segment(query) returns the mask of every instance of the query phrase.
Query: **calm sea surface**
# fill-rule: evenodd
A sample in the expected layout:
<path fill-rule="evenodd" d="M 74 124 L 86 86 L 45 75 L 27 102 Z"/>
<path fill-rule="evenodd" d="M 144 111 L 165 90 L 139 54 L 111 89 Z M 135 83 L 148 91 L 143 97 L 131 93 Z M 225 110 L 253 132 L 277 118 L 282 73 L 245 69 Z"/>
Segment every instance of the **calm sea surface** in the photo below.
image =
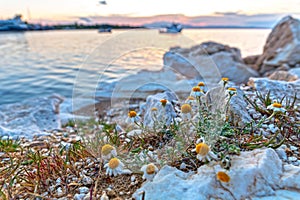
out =
<path fill-rule="evenodd" d="M 113 34 L 105 33 L 99 33 L 95 30 L 81 31 L 52 31 L 36 32 L 14 33 L 0 33 L 0 105 L 2 104 L 18 102 L 24 99 L 42 96 L 48 96 L 54 93 L 57 93 L 69 98 L 72 97 L 74 88 L 80 88 L 83 92 L 88 88 L 92 88 L 97 91 L 97 84 L 101 82 L 111 83 L 127 75 L 136 73 L 141 69 L 156 70 L 163 67 L 163 54 L 167 51 L 169 47 L 178 46 L 189 47 L 207 41 L 214 41 L 240 48 L 243 57 L 249 55 L 260 54 L 270 30 L 264 29 L 198 29 L 194 30 L 185 30 L 180 34 L 176 35 L 164 34 L 159 34 L 157 30 L 113 31 Z"/>

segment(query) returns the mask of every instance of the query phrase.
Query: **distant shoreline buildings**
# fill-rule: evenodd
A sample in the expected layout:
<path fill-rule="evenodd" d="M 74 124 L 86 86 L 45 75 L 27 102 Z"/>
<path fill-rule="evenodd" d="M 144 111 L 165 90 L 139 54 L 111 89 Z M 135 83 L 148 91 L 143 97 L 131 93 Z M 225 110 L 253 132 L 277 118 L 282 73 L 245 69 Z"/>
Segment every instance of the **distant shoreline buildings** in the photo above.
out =
<path fill-rule="evenodd" d="M 100 30 L 123 29 L 135 29 L 139 28 L 154 29 L 159 29 L 168 27 L 167 24 L 173 24 L 168 22 L 164 22 L 164 24 L 153 26 L 151 24 L 147 24 L 140 26 L 121 25 L 103 24 L 94 24 L 90 25 L 78 23 L 76 22 L 68 24 L 47 25 L 35 24 L 31 24 L 27 22 L 22 20 L 22 15 L 16 15 L 15 17 L 10 19 L 4 20 L 0 20 L 0 32 L 7 31 L 31 31 L 54 30 L 65 30 L 96 29 Z M 187 29 L 204 29 L 202 28 L 215 29 L 222 28 L 229 29 L 227 28 L 234 29 L 257 29 L 266 28 L 264 27 L 254 27 L 232 26 L 225 26 L 227 25 L 219 26 L 194 26 L 187 24 L 182 24 L 182 28 Z"/>

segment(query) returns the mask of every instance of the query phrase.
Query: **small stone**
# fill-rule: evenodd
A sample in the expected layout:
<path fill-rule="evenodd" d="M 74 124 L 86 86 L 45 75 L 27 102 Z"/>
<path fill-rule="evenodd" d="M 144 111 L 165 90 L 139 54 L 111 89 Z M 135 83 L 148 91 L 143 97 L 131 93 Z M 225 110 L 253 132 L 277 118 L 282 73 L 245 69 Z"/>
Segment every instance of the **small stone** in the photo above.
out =
<path fill-rule="evenodd" d="M 290 148 L 290 150 L 295 151 L 299 150 L 298 149 L 297 147 L 291 145 Z"/>
<path fill-rule="evenodd" d="M 84 198 L 86 194 L 75 194 L 74 196 L 74 200 L 83 200 L 83 198 Z"/>
<path fill-rule="evenodd" d="M 286 161 L 287 160 L 287 156 L 285 150 L 281 148 L 277 148 L 279 149 L 276 149 L 276 152 L 281 159 Z"/>
<path fill-rule="evenodd" d="M 56 181 L 56 185 L 60 185 L 61 183 L 61 178 L 58 178 Z"/>
<path fill-rule="evenodd" d="M 186 167 L 187 167 L 185 163 L 183 162 L 182 164 L 181 162 L 180 169 L 186 169 Z"/>
<path fill-rule="evenodd" d="M 97 200 L 97 198 L 93 196 L 92 195 L 92 199 L 91 197 L 90 194 L 86 194 L 86 195 L 83 200 L 88 200 L 93 199 L 91 200 Z"/>
<path fill-rule="evenodd" d="M 131 182 L 134 182 L 136 178 L 133 174 L 131 177 Z"/>
<path fill-rule="evenodd" d="M 110 198 L 115 197 L 116 197 L 116 194 L 114 190 L 109 190 L 107 193 L 107 194 Z"/>
<path fill-rule="evenodd" d="M 78 189 L 80 194 L 87 194 L 89 192 L 89 188 L 85 187 L 81 187 Z"/>
<path fill-rule="evenodd" d="M 274 133 L 275 133 L 279 130 L 277 126 L 276 128 L 274 124 L 270 124 L 268 127 L 271 132 Z"/>
<path fill-rule="evenodd" d="M 126 137 L 125 142 L 130 143 L 131 141 L 128 137 L 127 139 Z"/>
<path fill-rule="evenodd" d="M 89 176 L 84 176 L 82 180 L 82 183 L 85 185 L 91 185 L 93 182 L 92 178 L 88 177 Z"/>
<path fill-rule="evenodd" d="M 128 174 L 128 175 L 132 174 L 132 171 L 128 169 L 124 169 L 122 172 L 122 174 Z"/>
<path fill-rule="evenodd" d="M 62 188 L 60 187 L 58 187 L 56 191 L 57 195 L 58 196 L 62 196 L 63 194 Z"/>
<path fill-rule="evenodd" d="M 298 159 L 296 157 L 292 156 L 293 157 L 289 157 L 288 160 L 291 162 L 296 162 Z"/>
<path fill-rule="evenodd" d="M 253 119 L 255 119 L 256 120 L 261 118 L 261 114 L 257 113 L 256 113 L 252 115 Z"/>

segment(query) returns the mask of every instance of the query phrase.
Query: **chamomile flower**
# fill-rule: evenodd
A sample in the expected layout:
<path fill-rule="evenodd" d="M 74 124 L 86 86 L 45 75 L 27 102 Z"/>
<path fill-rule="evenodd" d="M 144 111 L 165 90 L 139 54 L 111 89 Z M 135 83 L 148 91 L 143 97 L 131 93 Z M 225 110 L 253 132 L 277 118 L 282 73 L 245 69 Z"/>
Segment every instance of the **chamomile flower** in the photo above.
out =
<path fill-rule="evenodd" d="M 160 100 L 162 106 L 165 107 L 163 106 L 167 106 L 166 105 L 168 101 L 169 100 L 163 99 Z"/>
<path fill-rule="evenodd" d="M 225 87 L 229 80 L 229 78 L 225 77 L 222 78 L 222 79 L 224 87 Z"/>
<path fill-rule="evenodd" d="M 199 86 L 195 86 L 194 88 L 193 86 L 190 96 L 196 97 L 200 97 L 200 96 L 204 95 L 203 89 L 202 91 L 201 88 Z"/>
<path fill-rule="evenodd" d="M 184 104 L 181 106 L 181 110 L 182 118 L 185 119 L 189 119 L 191 118 L 191 114 L 192 108 L 190 104 Z"/>
<path fill-rule="evenodd" d="M 112 146 L 108 144 L 105 144 L 101 149 L 101 158 L 106 162 L 112 158 L 112 157 L 116 157 L 117 156 L 117 152 L 115 148 L 115 147 Z"/>
<path fill-rule="evenodd" d="M 135 122 L 141 121 L 139 120 L 142 118 L 139 117 L 135 111 L 129 111 L 128 116 L 128 120 L 126 121 L 130 121 L 134 123 Z"/>
<path fill-rule="evenodd" d="M 197 154 L 197 159 L 201 161 L 205 159 L 209 161 L 212 159 L 218 160 L 216 159 L 218 159 L 216 155 L 211 151 L 209 146 L 207 144 L 203 143 L 199 143 L 198 145 L 197 143 L 195 150 L 194 150 Z"/>
<path fill-rule="evenodd" d="M 267 109 L 272 110 L 273 110 L 274 113 L 283 113 L 287 111 L 285 110 L 287 109 L 283 108 L 282 104 L 276 102 L 272 104 L 267 107 Z"/>
<path fill-rule="evenodd" d="M 123 173 L 123 169 L 124 165 L 120 160 L 116 158 L 112 158 L 108 163 L 104 165 L 104 168 L 106 168 L 106 174 L 110 176 L 116 176 Z"/>
<path fill-rule="evenodd" d="M 151 110 L 153 112 L 157 112 L 159 110 L 155 107 L 152 107 Z"/>
<path fill-rule="evenodd" d="M 191 96 L 187 96 L 189 97 L 186 99 L 185 103 L 194 104 L 196 101 L 195 97 Z"/>
<path fill-rule="evenodd" d="M 228 183 L 230 180 L 230 176 L 224 172 L 223 171 L 219 171 L 216 176 L 218 178 L 216 179 L 222 182 Z"/>
<path fill-rule="evenodd" d="M 227 89 L 228 94 L 231 96 L 235 95 L 236 93 L 237 95 L 237 90 L 238 89 L 234 88 L 231 87 Z"/>
<path fill-rule="evenodd" d="M 143 176 L 142 178 L 147 180 L 148 181 L 152 181 L 157 172 L 159 171 L 157 167 L 152 163 L 150 163 L 150 164 L 142 166 L 141 171 L 143 172 Z"/>
<path fill-rule="evenodd" d="M 205 83 L 203 82 L 199 82 L 198 85 L 200 87 L 204 87 L 205 85 Z"/>

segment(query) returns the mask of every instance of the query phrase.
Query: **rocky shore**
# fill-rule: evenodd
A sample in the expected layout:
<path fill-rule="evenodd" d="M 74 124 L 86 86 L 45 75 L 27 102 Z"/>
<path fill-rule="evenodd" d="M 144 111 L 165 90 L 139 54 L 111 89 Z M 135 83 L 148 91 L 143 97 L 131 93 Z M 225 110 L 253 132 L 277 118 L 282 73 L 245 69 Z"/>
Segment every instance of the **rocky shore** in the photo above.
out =
<path fill-rule="evenodd" d="M 178 47 L 172 48 L 164 56 L 164 68 L 160 71 L 142 71 L 123 80 L 121 84 L 127 85 L 117 89 L 118 95 L 111 99 L 73 111 L 70 102 L 57 95 L 46 98 L 27 100 L 21 103 L 0 106 L 0 186 L 0 197 L 26 199 L 140 199 L 287 199 L 300 199 L 300 32 L 300 21 L 289 16 L 284 18 L 274 27 L 267 40 L 262 54 L 242 58 L 239 49 L 214 42 L 206 42 L 188 49 Z M 119 157 L 128 171 L 114 177 L 105 174 L 102 147 L 108 143 L 115 147 Z M 140 168 L 148 163 L 155 163 L 159 168 L 152 180 L 143 180 Z M 207 143 L 211 152 L 216 155 L 215 159 L 199 160 L 197 146 L 202 143 Z M 44 169 L 50 177 L 41 177 L 38 173 L 41 165 L 52 164 L 59 167 L 60 162 L 63 175 L 50 168 Z M 195 92 L 195 85 L 201 94 L 193 99 L 187 97 Z M 223 179 L 218 176 L 219 172 L 224 172 L 229 179 Z M 13 150 L 9 148 L 20 137 L 22 138 Z M 183 104 L 190 104 L 191 110 L 182 109 Z M 133 94 L 133 99 L 121 99 Z M 128 114 L 129 110 L 136 111 L 135 115 Z M 17 183 L 10 186 L 7 180 Z M 34 164 L 23 164 L 31 160 Z M 142 82 L 142 87 L 136 87 Z M 228 81 L 221 78 L 228 77 Z M 35 181 L 42 184 L 35 185 Z M 158 85 L 153 83 L 158 80 Z M 165 106 L 162 100 L 166 100 Z"/>

